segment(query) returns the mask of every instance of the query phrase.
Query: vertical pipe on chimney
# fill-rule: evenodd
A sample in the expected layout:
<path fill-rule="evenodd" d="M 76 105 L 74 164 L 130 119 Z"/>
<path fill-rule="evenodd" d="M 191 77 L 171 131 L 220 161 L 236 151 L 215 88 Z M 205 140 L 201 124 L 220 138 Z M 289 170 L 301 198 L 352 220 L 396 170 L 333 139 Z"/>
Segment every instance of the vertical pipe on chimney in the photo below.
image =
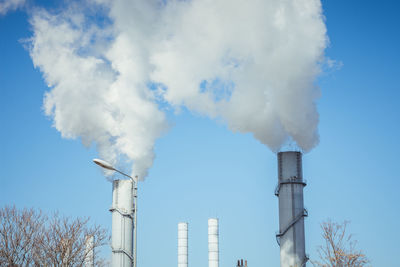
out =
<path fill-rule="evenodd" d="M 184 222 L 180 222 L 182 223 L 178 223 L 178 267 L 188 267 L 188 223 Z"/>
<path fill-rule="evenodd" d="M 219 248 L 218 223 L 218 219 L 214 218 L 210 218 L 208 221 L 208 248 L 209 254 L 208 252 L 209 263 L 209 267 L 218 267 L 219 265 Z"/>
<path fill-rule="evenodd" d="M 113 197 L 112 206 L 110 210 L 112 213 L 112 237 L 111 241 L 112 255 L 112 267 L 131 267 L 133 263 L 133 207 L 133 180 L 113 180 Z"/>
<path fill-rule="evenodd" d="M 303 187 L 307 184 L 303 181 L 302 168 L 302 152 L 292 151 L 278 153 L 278 170 L 279 182 L 275 193 L 279 198 L 279 227 L 280 231 L 277 235 L 277 239 L 280 246 L 281 267 L 286 267 L 290 266 L 297 267 L 304 267 L 308 259 L 305 253 L 304 217 L 307 216 L 307 212 L 304 208 L 303 193 Z"/>

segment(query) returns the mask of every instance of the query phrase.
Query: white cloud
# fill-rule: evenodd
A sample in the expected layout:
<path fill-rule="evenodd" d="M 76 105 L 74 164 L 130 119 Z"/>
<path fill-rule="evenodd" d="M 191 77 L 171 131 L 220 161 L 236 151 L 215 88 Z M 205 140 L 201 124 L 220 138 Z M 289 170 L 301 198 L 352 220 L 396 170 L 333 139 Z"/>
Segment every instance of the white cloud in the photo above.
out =
<path fill-rule="evenodd" d="M 21 7 L 25 4 L 25 0 L 0 0 L 0 15 L 4 15 L 9 12 L 11 11 L 15 11 L 17 9 Z"/>
<path fill-rule="evenodd" d="M 53 117 L 55 127 L 67 138 L 81 137 L 84 143 L 96 142 L 102 157 L 115 163 L 121 155 L 134 163 L 133 173 L 144 177 L 152 164 L 155 140 L 168 128 L 165 115 L 158 107 L 156 98 L 161 94 L 162 99 L 178 110 L 182 105 L 193 111 L 224 120 L 231 130 L 252 134 L 261 142 L 276 151 L 289 140 L 294 140 L 303 150 L 308 151 L 318 144 L 318 115 L 315 103 L 321 93 L 313 82 L 319 73 L 327 38 L 320 0 L 281 1 L 277 0 L 209 0 L 175 1 L 139 0 L 135 1 L 121 0 L 110 1 L 98 0 L 96 5 L 101 5 L 107 12 L 104 16 L 109 23 L 100 27 L 104 20 L 92 19 L 80 9 L 73 6 L 62 13 L 52 14 L 45 11 L 36 12 L 32 19 L 33 33 L 31 55 L 35 65 L 40 68 L 51 88 L 45 99 L 46 114 Z M 148 87 L 149 83 L 161 84 L 162 89 L 153 90 Z"/>

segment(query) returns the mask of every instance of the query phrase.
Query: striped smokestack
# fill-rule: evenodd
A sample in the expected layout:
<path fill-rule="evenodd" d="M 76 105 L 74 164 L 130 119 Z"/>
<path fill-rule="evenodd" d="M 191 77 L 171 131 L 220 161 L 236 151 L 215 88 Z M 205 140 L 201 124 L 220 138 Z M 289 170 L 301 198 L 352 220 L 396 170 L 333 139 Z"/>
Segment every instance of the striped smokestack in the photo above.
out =
<path fill-rule="evenodd" d="M 178 224 L 178 267 L 188 267 L 188 223 L 182 222 Z"/>
<path fill-rule="evenodd" d="M 209 267 L 218 267 L 219 265 L 219 244 L 218 223 L 218 219 L 212 218 L 211 217 L 208 221 L 208 249 Z"/>

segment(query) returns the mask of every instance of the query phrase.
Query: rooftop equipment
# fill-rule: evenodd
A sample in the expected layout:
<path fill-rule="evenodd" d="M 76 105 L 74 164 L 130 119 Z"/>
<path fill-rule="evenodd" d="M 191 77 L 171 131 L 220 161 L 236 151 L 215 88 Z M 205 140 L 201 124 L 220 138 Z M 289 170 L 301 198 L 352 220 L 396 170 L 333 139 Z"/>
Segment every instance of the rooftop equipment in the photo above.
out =
<path fill-rule="evenodd" d="M 244 261 L 244 263 L 243 263 L 243 259 L 237 261 L 237 266 L 235 267 L 247 267 L 247 260 Z"/>

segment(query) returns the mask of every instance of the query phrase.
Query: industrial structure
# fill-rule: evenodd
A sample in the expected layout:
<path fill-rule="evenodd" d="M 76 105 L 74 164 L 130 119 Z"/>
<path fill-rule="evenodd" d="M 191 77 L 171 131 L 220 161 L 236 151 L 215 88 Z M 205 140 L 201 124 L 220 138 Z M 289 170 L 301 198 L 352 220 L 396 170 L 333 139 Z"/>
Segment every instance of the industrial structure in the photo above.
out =
<path fill-rule="evenodd" d="M 178 224 L 178 267 L 188 267 L 188 223 L 184 222 Z"/>
<path fill-rule="evenodd" d="M 214 218 L 210 218 L 208 221 L 208 255 L 209 267 L 219 267 L 219 238 L 218 219 Z M 180 222 L 182 223 L 178 223 L 178 267 L 188 267 L 188 223 L 184 222 Z"/>
<path fill-rule="evenodd" d="M 241 260 L 237 260 L 237 264 L 236 267 L 247 267 L 247 260 L 244 260 L 244 262 L 242 258 Z"/>
<path fill-rule="evenodd" d="M 134 184 L 133 180 L 113 180 L 113 194 L 112 206 L 110 210 L 112 213 L 112 235 L 111 239 L 112 259 L 112 266 L 131 267 L 134 263 L 134 245 L 133 235 L 135 211 L 134 202 Z"/>
<path fill-rule="evenodd" d="M 112 267 L 130 266 L 137 267 L 137 201 L 138 175 L 134 178 L 122 172 L 114 167 L 109 163 L 100 159 L 93 159 L 94 163 L 106 169 L 117 172 L 129 178 L 129 180 L 114 180 L 112 194 L 113 195 L 112 206 L 110 210 L 112 213 L 112 235 L 111 239 L 112 259 Z"/>
<path fill-rule="evenodd" d="M 275 195 L 279 198 L 279 231 L 276 236 L 277 241 L 280 246 L 280 257 L 281 267 L 305 267 L 308 260 L 305 251 L 305 242 L 304 217 L 308 216 L 307 210 L 304 208 L 303 189 L 306 185 L 303 179 L 302 168 L 302 153 L 297 151 L 278 152 L 278 184 L 275 191 Z M 112 213 L 112 236 L 111 240 L 112 256 L 112 266 L 119 267 L 136 267 L 136 236 L 137 226 L 136 222 L 137 218 L 137 187 L 138 177 L 133 178 L 117 170 L 105 161 L 95 159 L 94 162 L 104 168 L 116 171 L 130 178 L 129 180 L 113 180 L 113 195 L 112 206 L 110 210 Z M 219 223 L 217 218 L 210 218 L 208 221 L 208 257 L 209 267 L 219 267 Z M 178 224 L 178 267 L 188 267 L 188 223 L 184 222 Z M 93 251 L 88 253 L 86 266 L 92 266 Z M 247 261 L 242 259 L 237 261 L 237 267 L 247 267 Z M 88 238 L 86 245 L 88 251 L 94 239 Z"/>
<path fill-rule="evenodd" d="M 87 235 L 85 238 L 85 257 L 84 266 L 87 267 L 94 267 L 94 236 L 92 235 Z"/>
<path fill-rule="evenodd" d="M 218 267 L 219 265 L 219 236 L 218 219 L 214 218 L 210 218 L 208 221 L 208 251 L 209 267 Z"/>
<path fill-rule="evenodd" d="M 276 235 L 277 241 L 280 246 L 280 257 L 281 267 L 301 267 L 305 266 L 308 259 L 305 252 L 305 242 L 304 219 L 308 214 L 306 209 L 304 209 L 303 188 L 306 184 L 303 179 L 302 170 L 302 153 L 297 151 L 278 152 L 278 184 L 274 194 L 279 198 L 279 233 Z"/>

